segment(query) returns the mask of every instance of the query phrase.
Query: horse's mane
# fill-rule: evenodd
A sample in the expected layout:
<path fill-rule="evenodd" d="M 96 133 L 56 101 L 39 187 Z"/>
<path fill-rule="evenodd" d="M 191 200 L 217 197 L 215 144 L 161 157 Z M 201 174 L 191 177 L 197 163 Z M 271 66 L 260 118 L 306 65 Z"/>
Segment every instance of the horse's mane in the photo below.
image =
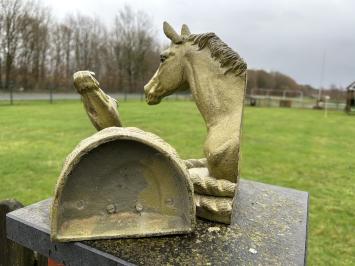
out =
<path fill-rule="evenodd" d="M 225 74 L 230 71 L 234 72 L 237 77 L 247 70 L 247 65 L 245 61 L 240 56 L 237 52 L 234 51 L 227 45 L 214 33 L 204 33 L 202 34 L 190 34 L 187 38 L 188 41 L 192 41 L 195 46 L 197 44 L 200 50 L 207 46 L 209 49 L 213 58 L 219 61 L 222 67 L 226 67 L 227 70 L 223 73 Z"/>

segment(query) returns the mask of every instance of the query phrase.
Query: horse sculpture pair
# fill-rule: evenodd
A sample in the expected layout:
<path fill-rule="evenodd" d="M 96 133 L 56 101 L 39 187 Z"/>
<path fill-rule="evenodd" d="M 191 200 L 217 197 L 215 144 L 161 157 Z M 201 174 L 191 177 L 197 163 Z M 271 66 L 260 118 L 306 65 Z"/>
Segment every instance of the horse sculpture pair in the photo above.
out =
<path fill-rule="evenodd" d="M 194 185 L 196 210 L 198 216 L 211 220 L 226 223 L 230 223 L 234 195 L 239 176 L 240 138 L 246 81 L 246 72 L 247 66 L 241 57 L 218 38 L 214 33 L 196 34 L 191 34 L 187 26 L 183 25 L 179 35 L 168 23 L 164 22 L 164 33 L 171 41 L 171 46 L 160 54 L 161 64 L 153 77 L 144 88 L 145 95 L 147 103 L 151 105 L 160 103 L 163 98 L 176 92 L 182 90 L 190 89 L 196 104 L 206 124 L 208 134 L 204 144 L 205 159 L 192 159 L 184 161 L 190 173 L 190 177 Z M 117 109 L 117 102 L 101 90 L 97 81 L 89 71 L 80 71 L 74 74 L 74 85 L 82 97 L 84 105 L 90 119 L 97 130 L 115 126 L 122 126 Z"/>

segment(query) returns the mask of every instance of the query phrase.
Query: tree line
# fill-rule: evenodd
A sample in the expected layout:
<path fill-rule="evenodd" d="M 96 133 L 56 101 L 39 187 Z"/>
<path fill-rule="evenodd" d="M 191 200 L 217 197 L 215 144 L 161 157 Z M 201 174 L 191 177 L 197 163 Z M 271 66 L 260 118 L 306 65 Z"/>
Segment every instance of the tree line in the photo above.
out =
<path fill-rule="evenodd" d="M 288 91 L 288 95 L 292 96 L 292 91 L 302 91 L 304 96 L 318 98 L 319 90 L 310 85 L 303 85 L 298 83 L 292 78 L 284 74 L 277 71 L 272 71 L 268 72 L 264 70 L 257 70 L 249 69 L 248 74 L 247 93 L 252 95 L 253 88 L 257 93 L 258 89 L 265 89 L 272 90 L 270 93 L 276 96 L 282 95 L 282 91 L 286 90 Z M 341 101 L 341 100 L 345 99 L 346 93 L 344 89 L 335 85 L 330 86 L 323 91 L 321 98 L 327 95 L 333 99 Z M 293 96 L 298 96 L 295 92 Z M 261 91 L 258 93 L 262 93 Z"/>
<path fill-rule="evenodd" d="M 98 76 L 103 88 L 117 91 L 122 90 L 133 92 L 141 89 L 146 80 L 150 78 L 159 63 L 159 44 L 156 40 L 151 20 L 145 13 L 133 10 L 127 6 L 118 11 L 110 27 L 103 24 L 99 18 L 87 16 L 81 14 L 69 15 L 61 21 L 54 18 L 51 14 L 50 8 L 44 6 L 39 2 L 19 0 L 0 0 L 0 90 L 8 91 L 13 88 L 26 91 L 46 90 L 50 88 L 57 90 L 67 90 L 72 88 L 72 74 L 79 70 L 92 70 Z"/>
<path fill-rule="evenodd" d="M 252 89 L 259 88 L 273 90 L 273 93 L 277 93 L 286 90 L 291 91 L 295 90 L 296 91 L 302 91 L 305 95 L 312 96 L 312 94 L 317 93 L 316 89 L 309 85 L 302 85 L 298 84 L 295 80 L 288 76 L 279 72 L 275 71 L 268 72 L 264 70 L 248 70 L 248 87 L 247 89 L 250 94 Z"/>
<path fill-rule="evenodd" d="M 61 20 L 56 19 L 52 14 L 52 10 L 39 2 L 24 0 L 0 0 L 0 91 L 18 90 L 23 91 L 42 91 L 50 89 L 57 91 L 72 91 L 72 74 L 79 70 L 93 70 L 101 83 L 102 88 L 109 91 L 142 92 L 143 86 L 153 74 L 159 63 L 159 53 L 162 47 L 157 40 L 150 16 L 141 11 L 135 11 L 127 6 L 117 12 L 110 26 L 105 25 L 99 18 L 80 14 L 70 15 Z M 269 72 L 262 70 L 248 70 L 247 92 L 250 93 L 252 89 L 257 88 L 280 90 L 302 90 L 304 94 L 311 96 L 317 93 L 316 89 L 308 85 L 300 85 L 290 77 L 278 72 Z M 333 88 L 335 94 L 338 88 Z"/>

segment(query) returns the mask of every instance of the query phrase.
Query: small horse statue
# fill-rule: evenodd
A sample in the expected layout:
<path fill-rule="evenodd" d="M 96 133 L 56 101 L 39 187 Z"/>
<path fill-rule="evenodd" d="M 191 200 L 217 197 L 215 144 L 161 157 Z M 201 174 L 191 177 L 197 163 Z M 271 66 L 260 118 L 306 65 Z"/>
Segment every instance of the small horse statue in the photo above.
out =
<path fill-rule="evenodd" d="M 234 194 L 239 177 L 239 160 L 241 125 L 246 84 L 247 66 L 243 59 L 223 42 L 213 33 L 191 34 L 187 26 L 183 25 L 179 36 L 168 23 L 164 22 L 163 28 L 166 36 L 172 41 L 170 47 L 160 54 L 161 63 L 156 73 L 144 88 L 147 103 L 151 105 L 160 103 L 163 98 L 177 91 L 190 89 L 197 106 L 206 123 L 208 134 L 204 146 L 204 153 L 206 158 L 185 160 L 185 164 L 189 169 L 190 177 L 194 185 L 196 210 L 198 216 L 211 220 L 230 224 Z M 117 102 L 101 90 L 98 82 L 90 71 L 80 71 L 74 74 L 74 84 L 77 90 L 82 96 L 84 106 L 93 125 L 99 130 L 112 126 L 122 126 L 117 109 Z"/>

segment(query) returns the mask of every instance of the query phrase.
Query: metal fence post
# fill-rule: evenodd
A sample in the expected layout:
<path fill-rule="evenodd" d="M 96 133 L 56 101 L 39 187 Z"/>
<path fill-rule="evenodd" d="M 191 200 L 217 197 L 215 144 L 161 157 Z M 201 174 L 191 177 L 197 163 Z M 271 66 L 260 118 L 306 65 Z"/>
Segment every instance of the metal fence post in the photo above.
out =
<path fill-rule="evenodd" d="M 10 104 L 13 105 L 13 89 L 11 85 L 10 88 Z"/>
<path fill-rule="evenodd" d="M 49 96 L 50 104 L 54 103 L 53 102 L 53 89 L 51 85 L 49 91 Z"/>

